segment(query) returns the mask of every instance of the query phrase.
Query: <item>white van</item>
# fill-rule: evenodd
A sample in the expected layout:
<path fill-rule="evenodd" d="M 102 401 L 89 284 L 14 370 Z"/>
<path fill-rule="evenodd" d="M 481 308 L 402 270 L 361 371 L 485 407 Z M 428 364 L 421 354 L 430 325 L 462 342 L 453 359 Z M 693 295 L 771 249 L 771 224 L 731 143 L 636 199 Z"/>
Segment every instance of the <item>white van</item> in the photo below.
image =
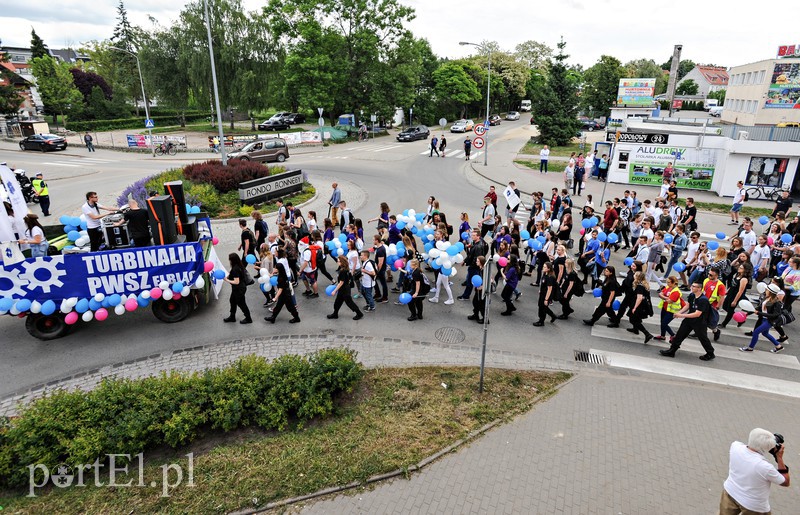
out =
<path fill-rule="evenodd" d="M 720 102 L 716 99 L 711 98 L 707 98 L 704 102 L 704 107 L 703 107 L 705 111 L 709 111 L 714 107 L 718 107 Z"/>
<path fill-rule="evenodd" d="M 528 112 L 531 111 L 531 107 L 532 105 L 531 100 L 522 100 L 520 106 L 520 111 L 524 112 Z"/>

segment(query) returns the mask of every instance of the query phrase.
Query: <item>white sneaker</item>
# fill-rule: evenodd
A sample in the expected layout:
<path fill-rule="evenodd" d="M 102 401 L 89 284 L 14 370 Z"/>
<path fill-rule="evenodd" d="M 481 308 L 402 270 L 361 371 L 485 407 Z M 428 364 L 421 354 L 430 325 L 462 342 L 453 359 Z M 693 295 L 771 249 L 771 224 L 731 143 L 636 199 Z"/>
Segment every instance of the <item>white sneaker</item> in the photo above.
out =
<path fill-rule="evenodd" d="M 454 304 L 454 300 L 451 298 L 444 302 L 445 305 L 450 305 Z"/>
<path fill-rule="evenodd" d="M 432 288 L 429 290 L 429 294 L 433 294 L 437 293 L 437 289 L 436 288 Z"/>
<path fill-rule="evenodd" d="M 433 303 L 438 303 L 438 298 L 434 297 L 433 297 L 427 300 L 430 302 Z"/>

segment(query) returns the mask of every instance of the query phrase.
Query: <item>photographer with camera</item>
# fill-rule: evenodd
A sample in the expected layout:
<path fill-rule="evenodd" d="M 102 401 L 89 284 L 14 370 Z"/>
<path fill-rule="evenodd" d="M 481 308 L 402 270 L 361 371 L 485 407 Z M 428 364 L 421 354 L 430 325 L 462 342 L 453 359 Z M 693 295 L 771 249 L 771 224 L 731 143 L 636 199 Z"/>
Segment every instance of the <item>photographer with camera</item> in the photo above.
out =
<path fill-rule="evenodd" d="M 786 487 L 790 486 L 789 470 L 783 460 L 784 448 L 782 435 L 759 428 L 755 428 L 750 433 L 747 445 L 737 441 L 731 443 L 730 454 L 729 475 L 725 481 L 719 508 L 720 515 L 750 515 L 771 513 L 769 498 L 771 482 Z M 767 461 L 765 454 L 768 452 L 772 454 L 777 464 L 777 469 Z"/>

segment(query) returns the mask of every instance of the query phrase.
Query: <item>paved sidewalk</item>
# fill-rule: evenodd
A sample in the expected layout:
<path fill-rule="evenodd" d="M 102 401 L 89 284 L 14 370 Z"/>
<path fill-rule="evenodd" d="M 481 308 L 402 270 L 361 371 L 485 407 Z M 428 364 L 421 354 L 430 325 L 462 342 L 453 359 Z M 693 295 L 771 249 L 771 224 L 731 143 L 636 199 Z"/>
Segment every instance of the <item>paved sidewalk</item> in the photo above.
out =
<path fill-rule="evenodd" d="M 407 480 L 397 479 L 382 484 L 369 491 L 354 491 L 311 503 L 295 511 L 310 514 L 507 514 L 716 514 L 723 481 L 727 477 L 729 444 L 734 440 L 745 440 L 753 427 L 762 427 L 785 434 L 795 430 L 800 422 L 800 408 L 795 400 L 681 381 L 674 381 L 651 375 L 621 376 L 609 373 L 585 371 L 561 389 L 557 395 L 512 422 L 495 429 L 468 446 L 432 464 Z M 800 489 L 794 485 L 789 488 L 772 487 L 771 503 L 774 514 L 796 513 L 800 502 Z M 796 433 L 787 439 L 786 462 L 791 467 L 800 465 Z"/>

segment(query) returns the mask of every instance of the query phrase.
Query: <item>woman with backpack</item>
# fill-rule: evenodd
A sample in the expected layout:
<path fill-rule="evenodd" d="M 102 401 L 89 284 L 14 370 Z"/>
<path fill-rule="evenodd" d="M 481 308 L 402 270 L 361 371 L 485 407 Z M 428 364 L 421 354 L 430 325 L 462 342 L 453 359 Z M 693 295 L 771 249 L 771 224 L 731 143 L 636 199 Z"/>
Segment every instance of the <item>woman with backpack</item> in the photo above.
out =
<path fill-rule="evenodd" d="M 781 324 L 781 313 L 784 305 L 779 301 L 778 296 L 781 290 L 776 284 L 770 284 L 765 292 L 765 297 L 763 302 L 757 307 L 757 313 L 762 321 L 754 330 L 752 336 L 749 346 L 738 349 L 744 352 L 752 352 L 756 346 L 759 336 L 764 335 L 774 346 L 771 352 L 776 353 L 781 352 L 784 348 L 773 336 L 768 333 L 770 329 Z"/>
<path fill-rule="evenodd" d="M 607 315 L 611 322 L 608 327 L 618 327 L 619 323 L 613 308 L 613 302 L 618 293 L 620 288 L 616 278 L 616 272 L 614 267 L 609 265 L 605 269 L 603 273 L 603 282 L 601 290 L 600 302 L 590 319 L 583 320 L 584 324 L 592 326 L 600 319 L 603 314 Z"/>
<path fill-rule="evenodd" d="M 681 292 L 678 286 L 678 281 L 675 276 L 671 276 L 666 279 L 666 284 L 659 293 L 660 317 L 660 335 L 653 338 L 660 341 L 665 341 L 667 333 L 671 337 L 675 337 L 675 333 L 669 326 L 670 322 L 674 319 L 674 315 L 681 309 L 684 303 Z"/>
<path fill-rule="evenodd" d="M 565 271 L 564 277 L 561 284 L 561 296 L 562 314 L 556 318 L 565 320 L 568 319 L 570 314 L 574 312 L 570 305 L 570 302 L 573 296 L 582 297 L 584 293 L 583 286 L 576 270 L 576 262 L 571 258 L 567 258 L 564 265 Z"/>
<path fill-rule="evenodd" d="M 411 266 L 411 271 L 408 279 L 410 286 L 408 293 L 412 296 L 411 301 L 408 303 L 411 314 L 407 320 L 412 321 L 423 319 L 423 301 L 425 297 L 430 291 L 430 287 L 427 279 L 421 271 L 418 259 L 411 259 L 409 262 Z"/>
<path fill-rule="evenodd" d="M 353 320 L 358 320 L 363 318 L 363 313 L 354 301 L 351 295 L 351 286 L 353 277 L 350 271 L 350 265 L 346 256 L 339 256 L 337 261 L 338 263 L 338 275 L 336 285 L 331 295 L 335 295 L 334 306 L 334 310 L 332 314 L 327 315 L 327 319 L 338 319 L 338 313 L 342 305 L 345 304 L 355 313 Z"/>
<path fill-rule="evenodd" d="M 301 212 L 300 208 L 294 208 L 293 214 L 294 218 L 293 226 L 297 235 L 298 241 L 310 235 L 310 231 L 307 223 L 304 217 Z"/>
<path fill-rule="evenodd" d="M 510 316 L 516 309 L 512 301 L 512 297 L 517 287 L 521 274 L 518 257 L 515 255 L 511 255 L 506 266 L 502 271 L 502 275 L 505 282 L 505 285 L 500 296 L 506 305 L 506 310 L 500 313 L 503 316 Z"/>
<path fill-rule="evenodd" d="M 643 320 L 653 314 L 650 296 L 649 284 L 646 279 L 646 274 L 643 272 L 637 272 L 634 277 L 634 289 L 635 301 L 629 313 L 629 320 L 633 327 L 626 330 L 637 335 L 642 331 L 644 334 L 644 343 L 646 344 L 654 337 L 643 324 Z"/>
<path fill-rule="evenodd" d="M 231 285 L 230 308 L 230 315 L 222 321 L 226 322 L 235 322 L 237 306 L 241 310 L 245 317 L 240 323 L 243 324 L 248 324 L 252 323 L 250 311 L 246 303 L 246 293 L 247 285 L 245 268 L 239 255 L 235 253 L 229 253 L 230 272 L 224 281 Z"/>
<path fill-rule="evenodd" d="M 560 290 L 556 280 L 551 262 L 545 262 L 542 268 L 543 275 L 540 285 L 538 304 L 538 314 L 539 320 L 532 325 L 538 327 L 544 326 L 544 320 L 548 315 L 552 324 L 558 318 L 549 306 L 560 298 Z"/>

